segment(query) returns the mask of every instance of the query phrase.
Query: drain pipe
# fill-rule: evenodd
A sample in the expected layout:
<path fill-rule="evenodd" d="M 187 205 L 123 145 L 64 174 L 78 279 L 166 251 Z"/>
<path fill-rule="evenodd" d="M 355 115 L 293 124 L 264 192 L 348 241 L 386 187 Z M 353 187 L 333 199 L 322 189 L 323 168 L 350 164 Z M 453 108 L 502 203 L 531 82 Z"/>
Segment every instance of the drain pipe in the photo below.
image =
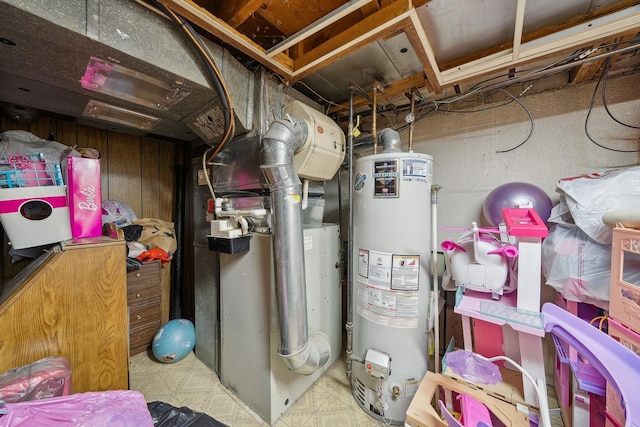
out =
<path fill-rule="evenodd" d="M 302 184 L 293 166 L 294 152 L 304 144 L 308 134 L 306 123 L 294 117 L 288 117 L 288 120 L 280 119 L 272 123 L 263 140 L 262 151 L 263 164 L 261 168 L 269 186 L 271 196 L 273 237 L 272 242 L 275 275 L 276 297 L 280 342 L 279 353 L 290 370 L 309 376 L 330 359 L 331 351 L 328 337 L 320 331 L 308 331 L 302 216 L 301 201 Z"/>

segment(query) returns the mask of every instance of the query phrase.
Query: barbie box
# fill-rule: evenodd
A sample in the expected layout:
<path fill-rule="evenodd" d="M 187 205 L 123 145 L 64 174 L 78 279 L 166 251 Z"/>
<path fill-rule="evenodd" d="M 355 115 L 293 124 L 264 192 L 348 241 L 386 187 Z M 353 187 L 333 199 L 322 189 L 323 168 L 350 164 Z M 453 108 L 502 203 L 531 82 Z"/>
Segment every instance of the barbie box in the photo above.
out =
<path fill-rule="evenodd" d="M 101 188 L 100 173 L 100 159 L 77 157 L 68 157 L 62 161 L 63 176 L 68 188 L 69 210 L 70 222 L 73 238 L 102 236 Z"/>
<path fill-rule="evenodd" d="M 69 212 L 66 192 L 67 186 L 56 186 L 29 187 L 19 188 L 0 188 L 0 219 L 13 248 L 21 249 L 45 245 L 71 239 L 71 234 L 69 218 Z"/>

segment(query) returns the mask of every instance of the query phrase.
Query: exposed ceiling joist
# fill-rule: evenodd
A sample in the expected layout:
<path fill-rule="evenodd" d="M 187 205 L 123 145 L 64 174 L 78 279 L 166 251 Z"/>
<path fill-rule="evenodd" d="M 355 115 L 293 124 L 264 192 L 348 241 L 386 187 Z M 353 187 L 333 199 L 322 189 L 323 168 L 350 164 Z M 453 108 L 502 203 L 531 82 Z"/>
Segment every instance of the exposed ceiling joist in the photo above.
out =
<path fill-rule="evenodd" d="M 236 28 L 244 22 L 263 5 L 263 0 L 241 0 L 234 2 L 222 2 L 220 6 L 217 10 L 217 16 L 228 24 L 234 28 Z"/>
<path fill-rule="evenodd" d="M 408 23 L 405 19 L 409 17 L 413 9 L 408 1 L 397 1 L 364 19 L 358 24 L 339 34 L 294 61 L 295 65 L 292 76 L 297 80 L 303 78 L 319 68 L 343 57 L 361 47 L 393 33 L 399 29 L 403 29 Z"/>
<path fill-rule="evenodd" d="M 273 46 L 265 48 L 232 27 L 240 24 L 261 7 L 269 9 L 271 16 L 275 13 L 273 4 L 252 0 L 222 2 L 219 7 L 223 20 L 191 0 L 159 0 L 166 6 L 275 72 L 291 83 L 298 81 L 374 42 L 387 39 L 401 32 L 405 34 L 416 57 L 422 65 L 424 76 L 421 87 L 436 94 L 441 93 L 443 88 L 453 86 L 497 72 L 512 70 L 545 58 L 592 45 L 630 31 L 640 28 L 640 6 L 635 2 L 624 0 L 593 9 L 588 8 L 585 14 L 539 30 L 532 34 L 523 34 L 528 7 L 526 0 L 518 0 L 513 18 L 513 39 L 508 45 L 491 47 L 448 64 L 439 63 L 433 45 L 417 12 L 415 7 L 437 7 L 428 0 L 350 0 Z M 362 16 L 355 24 L 345 28 L 334 24 L 346 18 L 353 20 L 356 12 Z M 416 78 L 412 75 L 405 77 L 407 84 L 396 82 L 400 86 L 406 86 Z M 333 27 L 344 29 L 334 33 L 326 33 Z M 307 43 L 316 38 L 315 46 Z M 314 37 L 321 32 L 325 33 L 321 38 Z"/>
<path fill-rule="evenodd" d="M 517 5 L 515 21 L 512 54 L 512 60 L 515 61 L 519 59 L 520 47 L 522 39 L 526 6 L 526 0 L 518 0 Z"/>
<path fill-rule="evenodd" d="M 290 47 L 300 42 L 321 30 L 336 22 L 353 11 L 360 9 L 373 1 L 374 0 L 352 0 L 324 17 L 271 48 L 266 51 L 266 54 L 269 58 L 284 51 Z"/>
<path fill-rule="evenodd" d="M 253 41 L 248 37 L 238 32 L 228 24 L 212 14 L 212 13 L 189 0 L 158 0 L 161 4 L 206 30 L 215 37 L 253 58 L 268 68 L 280 74 L 287 79 L 291 79 L 293 67 L 293 60 L 285 54 L 281 53 L 273 57 L 267 57 L 265 49 Z"/>
<path fill-rule="evenodd" d="M 542 38 L 521 44 L 519 58 L 513 61 L 512 48 L 442 72 L 442 80 L 440 84 L 444 86 L 453 84 L 490 73 L 523 65 L 545 57 L 553 56 L 563 52 L 589 46 L 599 41 L 630 31 L 635 31 L 640 25 L 640 6 L 634 6 L 627 9 L 589 21 Z"/>

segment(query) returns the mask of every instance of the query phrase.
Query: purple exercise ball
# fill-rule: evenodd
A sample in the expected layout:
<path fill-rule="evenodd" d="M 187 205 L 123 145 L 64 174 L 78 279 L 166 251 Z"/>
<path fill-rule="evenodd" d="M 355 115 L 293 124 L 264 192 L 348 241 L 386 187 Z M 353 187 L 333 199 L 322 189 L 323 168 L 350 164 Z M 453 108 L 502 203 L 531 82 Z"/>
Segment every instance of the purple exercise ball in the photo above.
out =
<path fill-rule="evenodd" d="M 543 221 L 546 222 L 551 214 L 552 204 L 550 197 L 541 189 L 535 185 L 523 182 L 513 182 L 498 186 L 487 195 L 483 204 L 483 213 L 487 221 L 493 226 L 497 226 L 504 221 L 502 212 L 503 208 L 514 208 L 530 203 Z"/>

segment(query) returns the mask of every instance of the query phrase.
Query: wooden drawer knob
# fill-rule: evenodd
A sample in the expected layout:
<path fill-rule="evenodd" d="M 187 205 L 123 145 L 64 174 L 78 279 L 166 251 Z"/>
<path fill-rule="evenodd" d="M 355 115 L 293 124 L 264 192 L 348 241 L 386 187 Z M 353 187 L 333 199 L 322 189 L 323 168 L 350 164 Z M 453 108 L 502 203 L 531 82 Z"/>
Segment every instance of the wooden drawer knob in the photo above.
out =
<path fill-rule="evenodd" d="M 136 272 L 135 275 L 135 276 L 139 278 L 141 276 L 140 272 Z"/>
<path fill-rule="evenodd" d="M 137 299 L 141 298 L 142 294 L 141 293 L 137 293 L 136 296 L 136 298 L 139 298 Z"/>
<path fill-rule="evenodd" d="M 140 320 L 142 316 L 138 314 L 137 316 L 136 314 L 136 320 Z"/>

